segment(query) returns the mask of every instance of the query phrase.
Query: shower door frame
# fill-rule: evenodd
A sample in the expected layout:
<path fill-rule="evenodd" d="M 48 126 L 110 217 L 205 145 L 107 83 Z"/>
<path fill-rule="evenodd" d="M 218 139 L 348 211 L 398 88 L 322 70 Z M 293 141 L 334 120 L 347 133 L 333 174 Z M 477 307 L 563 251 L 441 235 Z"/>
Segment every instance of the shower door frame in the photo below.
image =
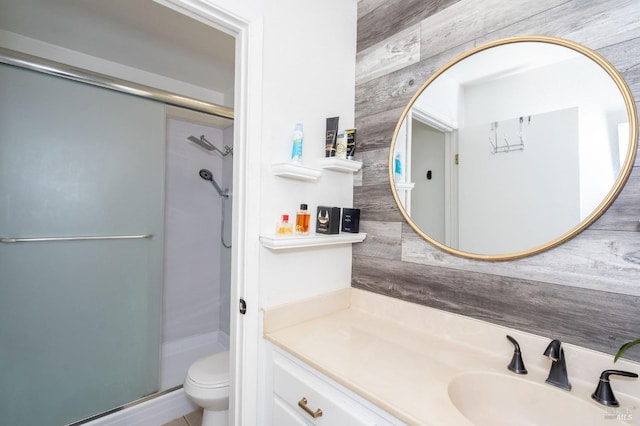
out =
<path fill-rule="evenodd" d="M 3 86 L 7 95 L 4 103 L 2 152 L 4 156 L 2 234 L 0 242 L 6 280 L 0 290 L 4 297 L 2 336 L 7 349 L 1 352 L 8 378 L 1 390 L 7 409 L 7 421 L 26 416 L 34 422 L 43 421 L 42 415 L 54 422 L 75 422 L 157 391 L 162 315 L 162 271 L 164 234 L 165 108 L 163 103 L 135 96 L 129 96 L 23 67 L 1 64 Z M 11 400 L 24 401 L 25 392 L 33 394 L 33 401 L 44 408 L 31 416 L 28 406 Z M 13 387 L 16 373 L 25 383 L 24 387 Z M 42 384 L 34 387 L 34 377 L 41 378 Z"/>

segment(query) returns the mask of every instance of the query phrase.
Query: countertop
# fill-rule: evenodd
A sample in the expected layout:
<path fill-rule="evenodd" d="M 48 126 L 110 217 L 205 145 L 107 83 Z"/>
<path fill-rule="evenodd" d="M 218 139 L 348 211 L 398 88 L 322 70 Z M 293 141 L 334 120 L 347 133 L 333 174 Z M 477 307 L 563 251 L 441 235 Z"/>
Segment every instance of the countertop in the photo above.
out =
<path fill-rule="evenodd" d="M 264 338 L 401 420 L 412 425 L 471 425 L 450 400 L 448 394 L 449 382 L 458 375 L 474 371 L 514 375 L 506 369 L 515 348 L 506 338 L 507 333 L 518 340 L 529 374 L 518 377 L 538 383 L 544 383 L 551 362 L 542 355 L 550 339 L 357 289 L 347 289 L 295 303 L 263 310 Z M 612 356 L 574 346 L 564 345 L 569 373 L 573 387 L 572 396 L 589 400 L 602 369 L 637 369 L 638 365 L 621 360 L 613 366 Z M 616 383 L 616 395 L 623 405 L 627 402 L 625 392 L 640 395 L 638 382 Z M 546 384 L 550 392 L 566 392 Z"/>

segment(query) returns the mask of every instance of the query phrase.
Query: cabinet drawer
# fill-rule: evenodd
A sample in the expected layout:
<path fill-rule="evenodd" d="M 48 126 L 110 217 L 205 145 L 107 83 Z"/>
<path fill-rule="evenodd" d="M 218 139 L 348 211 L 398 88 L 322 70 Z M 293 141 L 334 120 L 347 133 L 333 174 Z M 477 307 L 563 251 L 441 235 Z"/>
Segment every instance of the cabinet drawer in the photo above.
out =
<path fill-rule="evenodd" d="M 311 424 L 321 426 L 374 426 L 380 424 L 376 415 L 310 371 L 281 356 L 277 355 L 274 359 L 274 393 L 290 408 Z"/>
<path fill-rule="evenodd" d="M 273 402 L 273 418 L 272 425 L 285 426 L 308 426 L 308 423 L 303 420 L 299 417 L 299 414 L 293 411 L 293 408 L 276 396 Z"/>

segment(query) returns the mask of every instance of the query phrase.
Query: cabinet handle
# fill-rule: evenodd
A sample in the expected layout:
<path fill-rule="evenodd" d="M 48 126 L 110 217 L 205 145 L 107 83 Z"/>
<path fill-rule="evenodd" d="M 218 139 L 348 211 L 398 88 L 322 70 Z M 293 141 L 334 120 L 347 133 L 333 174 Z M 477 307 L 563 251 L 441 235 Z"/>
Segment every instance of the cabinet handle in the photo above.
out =
<path fill-rule="evenodd" d="M 308 414 L 313 418 L 317 418 L 322 416 L 323 412 L 319 407 L 314 413 L 307 405 L 308 402 L 305 396 L 298 402 L 298 406 L 301 408 Z"/>

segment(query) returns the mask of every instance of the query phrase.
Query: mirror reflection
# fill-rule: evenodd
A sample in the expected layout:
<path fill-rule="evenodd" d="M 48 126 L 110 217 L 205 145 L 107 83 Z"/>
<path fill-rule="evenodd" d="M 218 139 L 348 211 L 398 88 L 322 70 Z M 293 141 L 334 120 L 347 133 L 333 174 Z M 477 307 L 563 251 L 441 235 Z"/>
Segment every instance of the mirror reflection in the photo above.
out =
<path fill-rule="evenodd" d="M 614 199 L 632 168 L 636 147 L 637 122 L 633 101 L 628 88 L 616 70 L 597 54 L 573 43 L 560 40 L 539 37 L 504 40 L 474 50 L 449 64 L 430 78 L 411 101 L 397 126 L 389 162 L 394 196 L 410 225 L 427 240 L 448 251 L 468 257 L 498 259 L 519 257 L 549 248 L 571 237 L 594 221 Z"/>

